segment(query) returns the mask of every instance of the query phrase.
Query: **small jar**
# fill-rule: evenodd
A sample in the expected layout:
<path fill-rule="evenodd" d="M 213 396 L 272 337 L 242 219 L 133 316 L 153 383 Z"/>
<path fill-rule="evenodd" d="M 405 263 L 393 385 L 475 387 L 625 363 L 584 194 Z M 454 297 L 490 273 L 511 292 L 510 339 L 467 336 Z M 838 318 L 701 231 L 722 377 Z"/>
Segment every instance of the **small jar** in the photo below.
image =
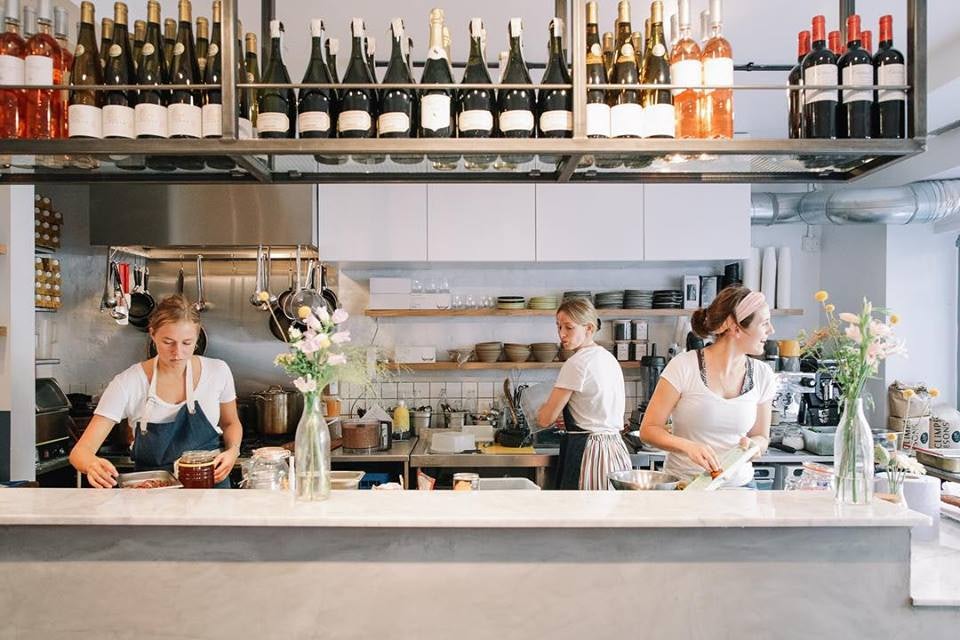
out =
<path fill-rule="evenodd" d="M 253 451 L 251 459 L 243 463 L 242 467 L 243 477 L 243 487 L 247 489 L 285 490 L 289 489 L 289 460 L 291 452 L 281 447 L 261 447 Z"/>
<path fill-rule="evenodd" d="M 185 451 L 176 462 L 177 476 L 184 488 L 205 489 L 210 489 L 214 487 L 214 460 L 219 451 Z"/>
<path fill-rule="evenodd" d="M 453 491 L 471 491 L 479 489 L 479 474 L 467 472 L 461 472 L 453 474 Z"/>

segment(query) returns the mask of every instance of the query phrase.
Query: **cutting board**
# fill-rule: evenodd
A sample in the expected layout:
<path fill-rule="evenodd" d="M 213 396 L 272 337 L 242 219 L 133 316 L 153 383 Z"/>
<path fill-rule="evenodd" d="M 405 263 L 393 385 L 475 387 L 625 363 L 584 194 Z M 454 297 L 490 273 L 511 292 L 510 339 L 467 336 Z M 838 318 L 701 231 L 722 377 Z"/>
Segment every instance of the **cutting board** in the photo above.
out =
<path fill-rule="evenodd" d="M 694 490 L 711 491 L 716 490 L 723 486 L 739 467 L 748 462 L 758 451 L 757 445 L 753 441 L 747 449 L 735 447 L 722 454 L 719 459 L 721 470 L 721 474 L 715 478 L 711 477 L 710 473 L 705 471 L 696 477 L 691 483 L 687 485 L 686 490 Z"/>
<path fill-rule="evenodd" d="M 496 444 L 492 444 L 481 449 L 484 454 L 499 455 L 512 455 L 535 454 L 536 452 L 532 446 L 518 447 L 507 447 Z"/>

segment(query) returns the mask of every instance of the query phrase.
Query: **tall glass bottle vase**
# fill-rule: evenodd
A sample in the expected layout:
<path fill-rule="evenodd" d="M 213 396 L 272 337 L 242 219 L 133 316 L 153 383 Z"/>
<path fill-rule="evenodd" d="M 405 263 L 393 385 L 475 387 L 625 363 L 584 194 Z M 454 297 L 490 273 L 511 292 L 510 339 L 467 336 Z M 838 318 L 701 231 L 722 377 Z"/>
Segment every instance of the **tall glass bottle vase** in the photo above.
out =
<path fill-rule="evenodd" d="M 328 499 L 331 488 L 331 471 L 330 438 L 328 427 L 323 415 L 320 392 L 309 392 L 304 394 L 304 409 L 296 430 L 295 445 L 296 500 L 317 501 Z"/>
<path fill-rule="evenodd" d="M 861 505 L 871 502 L 874 492 L 874 455 L 872 434 L 863 409 L 863 398 L 846 399 L 835 437 L 834 450 L 834 489 L 836 502 L 840 504 Z"/>

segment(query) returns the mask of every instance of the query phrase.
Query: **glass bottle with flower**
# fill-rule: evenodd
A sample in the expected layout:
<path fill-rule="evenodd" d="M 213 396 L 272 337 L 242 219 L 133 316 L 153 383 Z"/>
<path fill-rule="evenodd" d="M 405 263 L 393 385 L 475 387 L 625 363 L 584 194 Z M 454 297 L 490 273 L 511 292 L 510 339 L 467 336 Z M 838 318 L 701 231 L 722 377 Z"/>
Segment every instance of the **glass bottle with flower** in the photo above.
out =
<path fill-rule="evenodd" d="M 303 306 L 298 309 L 301 326 L 290 326 L 287 339 L 290 350 L 275 357 L 275 365 L 282 367 L 289 375 L 295 376 L 294 385 L 304 396 L 304 410 L 296 430 L 294 455 L 295 465 L 296 499 L 310 501 L 327 499 L 330 491 L 330 437 L 321 402 L 321 391 L 330 383 L 336 381 L 349 381 L 367 384 L 365 356 L 355 349 L 349 349 L 350 333 L 342 328 L 349 316 L 345 310 L 337 309 L 331 315 L 324 307 L 319 309 Z"/>
<path fill-rule="evenodd" d="M 925 467 L 902 451 L 897 449 L 897 433 L 888 433 L 884 443 L 875 444 L 874 452 L 877 465 L 883 468 L 886 484 L 887 494 L 877 496 L 892 502 L 905 504 L 903 489 L 904 482 L 908 476 L 915 477 L 926 474 Z"/>
<path fill-rule="evenodd" d="M 827 302 L 830 295 L 825 291 L 818 291 L 814 298 L 822 304 L 828 324 L 816 330 L 810 337 L 803 336 L 805 353 L 822 358 L 830 358 L 836 362 L 835 379 L 842 389 L 842 411 L 834 442 L 834 490 L 836 502 L 844 504 L 867 504 L 872 500 L 874 483 L 874 457 L 873 436 L 865 416 L 863 392 L 866 381 L 876 375 L 880 362 L 889 357 L 906 353 L 904 342 L 895 338 L 893 328 L 899 321 L 898 316 L 873 306 L 865 297 L 859 313 L 842 312 L 836 315 L 834 305 Z"/>

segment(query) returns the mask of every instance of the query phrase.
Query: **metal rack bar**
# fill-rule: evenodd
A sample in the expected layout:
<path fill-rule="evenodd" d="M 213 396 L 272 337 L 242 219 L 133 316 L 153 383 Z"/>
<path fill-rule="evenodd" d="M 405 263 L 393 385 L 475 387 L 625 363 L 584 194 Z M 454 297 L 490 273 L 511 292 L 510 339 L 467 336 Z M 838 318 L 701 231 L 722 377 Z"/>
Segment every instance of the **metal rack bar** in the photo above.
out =
<path fill-rule="evenodd" d="M 925 141 L 927 134 L 927 72 L 927 0 L 907 0 L 908 25 L 907 38 L 908 57 L 907 64 L 907 81 L 913 88 L 910 92 L 908 126 L 908 137 Z"/>
<path fill-rule="evenodd" d="M 584 0 L 574 0 L 572 8 L 573 16 L 573 49 L 572 60 L 574 69 L 586 69 L 586 6 Z M 585 73 L 574 73 L 572 77 L 573 83 L 573 138 L 582 139 L 587 137 L 586 106 L 587 94 Z"/>
<path fill-rule="evenodd" d="M 221 118 L 222 134 L 224 138 L 233 139 L 238 137 L 238 117 L 236 80 L 237 62 L 236 58 L 237 50 L 236 18 L 237 0 L 224 0 L 221 4 L 221 79 Z"/>

